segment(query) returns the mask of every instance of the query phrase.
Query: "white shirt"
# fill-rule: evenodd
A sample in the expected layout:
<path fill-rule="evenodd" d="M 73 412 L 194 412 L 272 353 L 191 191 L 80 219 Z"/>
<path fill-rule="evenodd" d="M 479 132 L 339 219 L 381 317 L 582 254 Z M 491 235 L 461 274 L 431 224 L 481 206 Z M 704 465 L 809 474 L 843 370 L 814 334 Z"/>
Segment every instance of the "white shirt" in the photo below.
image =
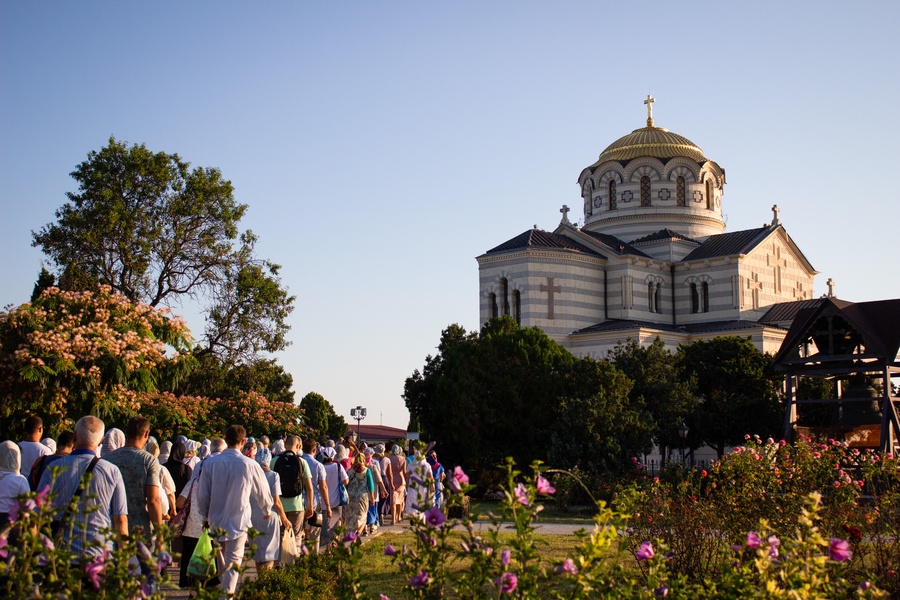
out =
<path fill-rule="evenodd" d="M 195 498 L 201 518 L 209 523 L 211 530 L 218 529 L 225 530 L 219 540 L 233 540 L 246 533 L 251 524 L 251 502 L 256 502 L 265 514 L 269 514 L 274 502 L 262 468 L 253 460 L 243 455 L 236 448 L 228 448 L 219 455 L 210 457 L 204 463 L 195 494 Z"/>
<path fill-rule="evenodd" d="M 18 444 L 21 454 L 21 466 L 20 473 L 27 479 L 30 474 L 31 468 L 35 462 L 40 456 L 53 454 L 49 447 L 40 442 L 20 441 Z"/>

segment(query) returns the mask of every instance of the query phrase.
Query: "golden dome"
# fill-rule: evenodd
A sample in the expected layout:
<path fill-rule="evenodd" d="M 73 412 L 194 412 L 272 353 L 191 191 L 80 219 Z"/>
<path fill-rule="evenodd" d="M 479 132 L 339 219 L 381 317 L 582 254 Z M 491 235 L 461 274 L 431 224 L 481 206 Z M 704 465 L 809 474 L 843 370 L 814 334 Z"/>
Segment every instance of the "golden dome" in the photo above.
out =
<path fill-rule="evenodd" d="M 670 132 L 666 129 L 648 125 L 620 138 L 608 146 L 601 154 L 598 161 L 590 167 L 595 167 L 608 160 L 629 161 L 636 158 L 648 156 L 663 159 L 678 157 L 685 157 L 700 163 L 708 161 L 701 148 L 683 136 Z"/>

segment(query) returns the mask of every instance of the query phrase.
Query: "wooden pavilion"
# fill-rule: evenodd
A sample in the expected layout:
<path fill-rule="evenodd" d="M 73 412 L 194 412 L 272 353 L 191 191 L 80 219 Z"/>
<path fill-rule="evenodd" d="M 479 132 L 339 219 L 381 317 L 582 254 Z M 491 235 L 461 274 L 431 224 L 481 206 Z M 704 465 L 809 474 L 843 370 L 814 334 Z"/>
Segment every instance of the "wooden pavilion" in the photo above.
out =
<path fill-rule="evenodd" d="M 885 452 L 897 452 L 900 447 L 900 418 L 898 414 L 899 397 L 893 394 L 892 380 L 900 371 L 900 299 L 855 303 L 827 297 L 798 312 L 774 361 L 774 370 L 786 373 L 787 404 L 784 422 L 784 438 L 790 440 L 799 432 L 846 441 L 855 447 L 876 447 Z M 835 381 L 835 399 L 798 400 L 796 396 L 800 377 L 826 378 Z M 828 427 L 804 428 L 798 425 L 798 404 L 831 404 L 835 408 L 832 420 Z"/>

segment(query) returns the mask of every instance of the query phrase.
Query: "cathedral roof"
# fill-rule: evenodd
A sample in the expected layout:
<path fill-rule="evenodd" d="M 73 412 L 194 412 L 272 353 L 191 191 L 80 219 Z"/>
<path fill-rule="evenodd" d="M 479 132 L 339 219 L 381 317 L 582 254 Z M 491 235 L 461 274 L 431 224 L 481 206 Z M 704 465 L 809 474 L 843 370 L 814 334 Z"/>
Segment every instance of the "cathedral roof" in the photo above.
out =
<path fill-rule="evenodd" d="M 599 257 L 606 258 L 601 254 L 564 236 L 535 228 L 527 231 L 487 251 L 486 254 L 490 254 L 526 248 L 537 248 L 560 249 L 581 252 Z"/>
<path fill-rule="evenodd" d="M 700 243 L 693 239 L 670 229 L 666 228 L 659 231 L 632 241 L 631 244 L 635 244 L 635 245 L 643 243 L 664 240 L 671 240 L 671 239 L 688 241 L 699 245 Z"/>
<path fill-rule="evenodd" d="M 628 161 L 640 157 L 653 157 L 661 159 L 667 159 L 675 157 L 686 157 L 699 163 L 703 163 L 708 160 L 705 156 L 703 150 L 692 141 L 680 135 L 673 133 L 666 129 L 648 125 L 620 138 L 608 146 L 601 154 L 598 160 L 590 167 L 595 167 L 608 160 Z"/>
<path fill-rule="evenodd" d="M 768 329 L 785 329 L 777 325 L 748 320 L 732 320 L 685 324 L 673 326 L 673 325 L 634 320 L 620 320 L 612 319 L 575 331 L 572 335 L 632 330 L 641 328 L 665 332 L 676 332 L 696 334 L 719 332 L 731 332 L 739 330 Z"/>
<path fill-rule="evenodd" d="M 613 235 L 582 229 L 579 232 L 597 240 L 618 254 L 626 254 L 649 258 L 651 257 L 628 243 Z"/>
<path fill-rule="evenodd" d="M 763 316 L 758 321 L 763 323 L 780 324 L 778 323 L 790 324 L 796 317 L 800 311 L 809 308 L 814 308 L 824 301 L 821 297 L 816 299 L 777 303 L 771 306 Z"/>
<path fill-rule="evenodd" d="M 726 256 L 732 256 L 738 254 L 746 254 L 760 243 L 774 230 L 769 225 L 759 228 L 726 233 L 711 236 L 698 247 L 682 259 L 684 262 Z"/>

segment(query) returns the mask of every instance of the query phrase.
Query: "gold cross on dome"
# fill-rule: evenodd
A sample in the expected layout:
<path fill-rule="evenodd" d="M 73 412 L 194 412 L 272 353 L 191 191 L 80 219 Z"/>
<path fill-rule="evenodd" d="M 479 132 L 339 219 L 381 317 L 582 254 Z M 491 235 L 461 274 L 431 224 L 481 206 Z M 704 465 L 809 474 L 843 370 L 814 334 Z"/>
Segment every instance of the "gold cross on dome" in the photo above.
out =
<path fill-rule="evenodd" d="M 648 128 L 653 126 L 652 111 L 652 104 L 656 100 L 648 93 L 647 98 L 643 103 L 647 106 L 648 113 L 647 124 Z"/>

